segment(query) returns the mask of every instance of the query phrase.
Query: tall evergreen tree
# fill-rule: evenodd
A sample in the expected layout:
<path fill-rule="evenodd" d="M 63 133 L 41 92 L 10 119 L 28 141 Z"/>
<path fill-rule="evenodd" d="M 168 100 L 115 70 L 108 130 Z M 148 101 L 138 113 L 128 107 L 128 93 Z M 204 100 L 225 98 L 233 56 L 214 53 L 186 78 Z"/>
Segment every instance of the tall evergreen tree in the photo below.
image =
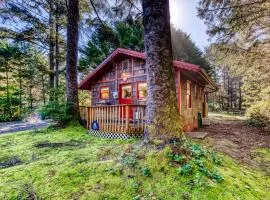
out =
<path fill-rule="evenodd" d="M 141 20 L 133 20 L 129 22 L 125 21 L 119 21 L 115 22 L 112 26 L 107 25 L 105 26 L 100 24 L 96 26 L 96 28 L 92 34 L 91 39 L 86 43 L 88 44 L 79 50 L 82 55 L 80 61 L 80 70 L 85 70 L 87 74 L 89 69 L 93 69 L 110 53 L 115 49 L 119 47 L 140 51 L 144 51 L 143 36 L 143 26 Z"/>
<path fill-rule="evenodd" d="M 44 75 L 47 75 L 46 66 L 47 62 L 43 56 L 35 50 L 31 48 L 23 43 L 18 44 L 10 43 L 5 41 L 0 43 L 0 112 L 0 121 L 8 121 L 21 119 L 25 113 L 29 111 L 38 105 L 42 98 L 46 98 L 45 90 L 47 86 L 43 85 L 46 79 L 44 81 Z"/>
<path fill-rule="evenodd" d="M 16 41 L 25 41 L 30 43 L 34 45 L 42 51 L 48 52 L 49 68 L 49 72 L 50 100 L 53 100 L 53 91 L 55 86 L 58 87 L 59 77 L 59 66 L 60 62 L 63 62 L 63 56 L 62 56 L 65 46 L 64 39 L 64 35 L 59 32 L 65 30 L 66 18 L 66 10 L 65 1 L 61 0 L 50 0 L 34 1 L 14 0 L 14 1 L 6 1 L 0 9 L 0 19 L 2 19 L 3 23 L 0 27 L 0 37 L 5 38 L 12 39 Z M 7 23 L 20 24 L 15 28 L 12 26 L 6 26 Z"/>
<path fill-rule="evenodd" d="M 203 69 L 213 78 L 215 78 L 215 70 L 206 59 L 202 52 L 191 39 L 190 36 L 181 30 L 176 28 L 172 26 L 171 30 L 172 34 L 172 43 L 173 55 L 174 59 L 179 60 L 183 60 L 183 61 L 198 65 Z"/>
<path fill-rule="evenodd" d="M 68 15 L 67 36 L 67 44 L 66 65 L 66 89 L 67 101 L 69 108 L 68 112 L 72 117 L 73 120 L 77 120 L 79 116 L 78 101 L 78 91 L 77 72 L 77 68 L 78 46 L 78 34 L 79 12 L 79 0 L 68 0 Z"/>

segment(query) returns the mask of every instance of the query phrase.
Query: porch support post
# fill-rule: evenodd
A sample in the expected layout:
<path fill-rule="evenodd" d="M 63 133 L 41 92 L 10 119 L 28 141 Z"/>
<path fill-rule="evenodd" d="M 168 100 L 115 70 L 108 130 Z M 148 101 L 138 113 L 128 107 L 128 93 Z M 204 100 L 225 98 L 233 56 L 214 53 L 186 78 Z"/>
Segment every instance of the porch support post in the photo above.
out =
<path fill-rule="evenodd" d="M 179 113 L 181 114 L 181 95 L 182 97 L 181 92 L 181 71 L 179 70 L 177 70 L 177 92 L 178 96 L 177 100 Z"/>
<path fill-rule="evenodd" d="M 208 95 L 204 94 L 204 107 L 203 111 L 204 109 L 203 116 L 205 118 L 209 117 L 208 116 L 208 109 L 207 96 Z"/>
<path fill-rule="evenodd" d="M 87 107 L 87 129 L 90 129 L 90 107 Z"/>
<path fill-rule="evenodd" d="M 129 105 L 126 105 L 126 132 L 129 133 Z"/>

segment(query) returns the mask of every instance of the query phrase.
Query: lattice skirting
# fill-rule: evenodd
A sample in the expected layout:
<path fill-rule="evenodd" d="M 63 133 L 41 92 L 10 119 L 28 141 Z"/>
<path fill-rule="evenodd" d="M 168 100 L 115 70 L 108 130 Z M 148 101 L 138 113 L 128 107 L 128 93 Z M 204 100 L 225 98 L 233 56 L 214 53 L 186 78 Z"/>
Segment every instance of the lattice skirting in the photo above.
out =
<path fill-rule="evenodd" d="M 143 136 L 143 134 L 131 134 L 119 133 L 105 132 L 90 130 L 89 133 L 90 135 L 94 135 L 94 136 L 103 138 L 116 139 L 125 139 L 138 138 L 142 138 Z"/>

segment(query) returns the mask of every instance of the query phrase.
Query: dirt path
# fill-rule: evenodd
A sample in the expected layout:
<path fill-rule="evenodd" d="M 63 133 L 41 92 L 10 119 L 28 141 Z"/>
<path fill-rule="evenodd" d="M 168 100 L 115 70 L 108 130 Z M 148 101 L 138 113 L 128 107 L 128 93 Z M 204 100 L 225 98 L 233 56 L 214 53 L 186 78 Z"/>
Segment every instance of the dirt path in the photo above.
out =
<path fill-rule="evenodd" d="M 225 153 L 233 158 L 245 163 L 251 165 L 255 167 L 259 167 L 265 169 L 270 176 L 270 135 L 257 128 L 245 125 L 241 117 L 236 117 L 227 115 L 211 114 L 210 113 L 209 117 L 211 121 L 211 125 L 200 130 L 207 132 L 209 136 L 203 141 L 215 148 L 218 151 Z"/>

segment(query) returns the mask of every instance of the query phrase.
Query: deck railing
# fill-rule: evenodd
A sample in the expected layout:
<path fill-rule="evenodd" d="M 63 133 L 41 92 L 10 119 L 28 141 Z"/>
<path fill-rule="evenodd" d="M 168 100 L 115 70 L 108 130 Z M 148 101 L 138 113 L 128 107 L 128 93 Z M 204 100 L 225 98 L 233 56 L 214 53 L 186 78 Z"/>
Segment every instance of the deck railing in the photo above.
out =
<path fill-rule="evenodd" d="M 143 133 L 145 125 L 145 105 L 105 105 L 103 106 L 97 106 L 85 107 L 81 106 L 80 111 L 81 119 L 85 121 L 87 129 L 91 129 L 92 124 L 94 121 L 98 123 L 99 130 L 104 132 L 127 133 Z"/>

